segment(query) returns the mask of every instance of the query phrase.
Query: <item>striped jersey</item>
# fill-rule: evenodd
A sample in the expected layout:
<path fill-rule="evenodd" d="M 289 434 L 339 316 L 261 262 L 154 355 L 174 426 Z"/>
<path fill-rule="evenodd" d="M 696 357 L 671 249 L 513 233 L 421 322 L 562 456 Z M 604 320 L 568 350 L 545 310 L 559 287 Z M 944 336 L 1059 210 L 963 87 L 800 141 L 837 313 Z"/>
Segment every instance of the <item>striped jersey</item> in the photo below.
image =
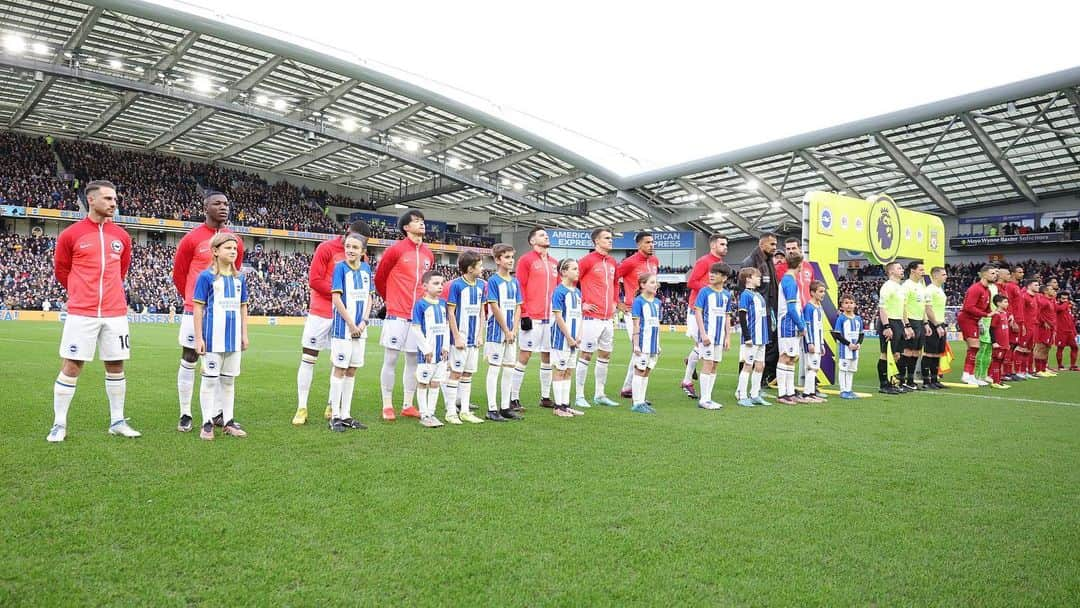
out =
<path fill-rule="evenodd" d="M 449 330 L 446 304 L 443 300 L 429 301 L 426 297 L 417 299 L 413 307 L 412 320 L 413 328 L 419 332 L 418 349 L 424 355 L 435 354 L 430 363 L 438 363 L 445 360 L 444 351 L 449 349 Z"/>
<path fill-rule="evenodd" d="M 477 345 L 481 334 L 481 314 L 484 303 L 485 282 L 480 278 L 474 283 L 469 283 L 464 277 L 460 277 L 451 282 L 447 302 L 448 310 L 454 317 L 460 337 L 465 342 L 465 346 L 470 347 Z"/>
<path fill-rule="evenodd" d="M 207 352 L 221 353 L 241 351 L 242 324 L 241 319 L 242 306 L 248 303 L 247 281 L 243 275 L 219 275 L 210 270 L 205 270 L 197 277 L 194 294 L 194 302 L 204 305 L 203 334 Z"/>
<path fill-rule="evenodd" d="M 815 348 L 815 354 L 823 354 L 824 338 L 825 331 L 824 326 L 824 318 L 821 307 L 811 302 L 806 304 L 803 310 L 803 318 L 806 328 L 806 332 L 804 338 L 804 345 L 808 346 L 813 345 Z"/>
<path fill-rule="evenodd" d="M 348 261 L 342 260 L 335 265 L 332 278 L 332 293 L 339 293 L 343 303 L 353 321 L 355 326 L 366 320 L 365 309 L 373 286 L 371 268 L 366 262 L 362 262 L 355 268 L 349 265 Z M 333 310 L 333 318 L 330 337 L 340 339 L 351 339 L 346 321 L 335 308 Z"/>
<path fill-rule="evenodd" d="M 491 276 L 486 285 L 486 302 L 496 304 L 505 316 L 506 327 L 512 330 L 518 321 L 518 312 L 523 299 L 520 285 L 515 277 L 503 278 L 496 274 Z M 493 315 L 488 312 L 486 341 L 495 343 L 502 342 L 505 337 L 502 328 Z"/>
<path fill-rule="evenodd" d="M 576 288 L 569 288 L 561 284 L 555 289 L 552 299 L 552 311 L 560 313 L 569 331 L 569 335 L 564 334 L 555 321 L 551 325 L 551 350 L 569 350 L 567 338 L 580 339 L 582 324 L 582 295 L 580 290 Z"/>
<path fill-rule="evenodd" d="M 803 306 L 797 280 L 793 274 L 785 274 L 780 281 L 778 293 L 777 316 L 777 330 L 779 337 L 789 338 L 797 336 L 797 332 L 805 328 L 802 319 Z"/>
<path fill-rule="evenodd" d="M 863 332 L 863 321 L 861 317 L 857 315 L 849 317 L 844 314 L 837 315 L 837 318 L 833 330 L 842 336 L 850 343 L 857 343 Z M 841 343 L 838 344 L 838 356 L 841 359 L 852 360 L 858 360 L 860 353 Z"/>
<path fill-rule="evenodd" d="M 742 343 L 749 342 L 754 345 L 764 345 L 770 341 L 768 312 L 764 298 L 760 293 L 750 289 L 746 289 L 740 294 L 738 311 L 745 311 L 747 316 L 747 324 L 750 334 L 742 336 Z"/>
<path fill-rule="evenodd" d="M 710 286 L 706 286 L 699 291 L 694 307 L 701 310 L 704 327 L 703 335 L 708 335 L 712 344 L 722 344 L 728 331 L 728 316 L 732 298 L 731 293 L 725 289 L 716 290 Z"/>
<path fill-rule="evenodd" d="M 659 353 L 660 347 L 659 333 L 660 335 L 661 313 L 660 302 L 658 298 L 646 299 L 643 295 L 639 295 L 634 300 L 632 308 L 632 318 L 639 320 L 638 330 L 633 337 L 635 346 L 643 355 L 655 355 Z"/>

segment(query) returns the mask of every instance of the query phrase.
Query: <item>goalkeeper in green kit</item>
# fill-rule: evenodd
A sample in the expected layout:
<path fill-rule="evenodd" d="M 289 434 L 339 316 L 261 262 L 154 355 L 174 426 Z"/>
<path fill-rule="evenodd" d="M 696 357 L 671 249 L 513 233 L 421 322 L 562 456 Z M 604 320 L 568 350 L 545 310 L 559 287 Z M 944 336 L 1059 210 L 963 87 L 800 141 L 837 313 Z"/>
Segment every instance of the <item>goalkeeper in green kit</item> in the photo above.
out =
<path fill-rule="evenodd" d="M 988 372 L 992 357 L 990 329 L 991 317 L 987 316 L 979 320 L 979 330 L 980 348 L 976 358 L 975 378 L 989 382 Z M 997 311 L 993 304 L 993 299 L 998 293 L 998 277 L 1000 272 L 1007 272 L 999 268 L 994 268 L 987 273 L 988 287 L 990 294 L 991 312 Z"/>

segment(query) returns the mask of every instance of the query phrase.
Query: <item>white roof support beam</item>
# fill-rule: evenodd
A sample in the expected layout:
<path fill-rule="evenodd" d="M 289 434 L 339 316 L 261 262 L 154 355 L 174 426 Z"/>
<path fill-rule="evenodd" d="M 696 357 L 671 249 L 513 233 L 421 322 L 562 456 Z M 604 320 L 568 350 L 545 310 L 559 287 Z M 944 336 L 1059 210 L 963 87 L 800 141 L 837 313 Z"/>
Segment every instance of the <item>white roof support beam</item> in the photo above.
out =
<path fill-rule="evenodd" d="M 94 7 L 86 15 L 72 34 L 65 43 L 62 48 L 58 50 L 52 63 L 56 65 L 62 65 L 66 52 L 75 52 L 85 41 L 92 31 L 97 21 L 105 10 L 99 7 Z M 31 91 L 12 115 L 7 127 L 14 127 L 28 116 L 45 96 L 53 84 L 55 76 L 48 74 L 41 82 L 37 82 Z"/>
<path fill-rule="evenodd" d="M 1080 94 L 1077 93 L 1076 89 L 1070 87 L 1064 90 L 1064 93 L 1078 119 L 1080 119 Z"/>
<path fill-rule="evenodd" d="M 176 45 L 171 51 L 160 59 L 155 65 L 145 72 L 141 79 L 144 83 L 152 83 L 160 73 L 166 72 L 174 67 L 188 50 L 193 46 L 200 36 L 199 32 L 188 32 Z M 129 107 L 139 97 L 139 93 L 131 90 L 122 94 L 119 99 L 108 108 L 95 120 L 83 130 L 82 135 L 86 137 L 93 135 L 108 125 Z"/>
<path fill-rule="evenodd" d="M 478 176 L 497 172 L 540 153 L 539 150 L 530 148 L 497 158 L 476 166 L 473 170 L 477 177 L 477 181 L 484 183 Z M 410 191 L 428 191 L 436 188 L 439 177 L 408 185 Z M 506 195 L 513 190 L 508 189 L 499 189 L 498 194 Z M 530 201 L 529 206 L 536 208 L 537 203 Z M 382 206 L 393 204 L 391 200 Z"/>
<path fill-rule="evenodd" d="M 338 152 L 349 147 L 348 143 L 337 141 L 331 141 L 307 152 L 296 156 L 271 168 L 271 172 L 285 172 L 297 169 L 305 165 Z M 367 139 L 379 132 L 384 132 L 403 121 L 414 115 L 425 108 L 426 104 L 416 103 L 392 113 L 369 126 L 372 131 L 360 135 L 360 139 Z"/>
<path fill-rule="evenodd" d="M 727 206 L 688 180 L 678 179 L 675 183 L 691 194 L 696 196 L 715 212 L 722 214 L 722 218 L 734 225 L 750 236 L 757 236 L 762 232 L 755 228 L 752 222 Z M 704 214 L 699 212 L 697 217 L 683 221 L 695 221 L 703 218 Z"/>
<path fill-rule="evenodd" d="M 399 168 L 407 164 L 399 161 L 388 161 L 363 167 L 350 173 L 336 177 L 331 182 L 337 184 L 346 184 L 353 181 L 363 181 L 381 173 Z M 455 134 L 440 139 L 425 148 L 432 152 L 423 156 L 428 157 L 442 153 L 466 141 L 483 133 L 487 129 L 482 126 L 474 126 Z"/>
<path fill-rule="evenodd" d="M 537 192 L 546 192 L 580 179 L 587 174 L 582 170 L 575 169 L 566 174 L 548 178 L 528 184 L 528 187 Z"/>
<path fill-rule="evenodd" d="M 802 214 L 801 210 L 788 200 L 782 197 L 780 193 L 768 183 L 740 165 L 732 165 L 732 169 L 748 182 L 755 181 L 758 185 L 757 192 L 772 202 L 779 202 L 781 208 L 789 215 L 800 222 L 802 221 Z"/>
<path fill-rule="evenodd" d="M 821 175 L 830 186 L 837 192 L 844 192 L 857 198 L 864 198 L 859 192 L 810 151 L 805 149 L 797 151 L 798 156 Z"/>
<path fill-rule="evenodd" d="M 285 115 L 286 120 L 303 121 L 311 112 L 320 111 L 333 104 L 359 84 L 357 80 L 349 80 L 340 84 L 324 94 L 314 98 Z M 278 124 L 268 124 L 215 154 L 211 156 L 211 160 L 220 160 L 235 156 L 252 147 L 267 140 L 284 131 L 288 127 Z"/>
<path fill-rule="evenodd" d="M 924 174 L 918 168 L 897 146 L 882 133 L 874 133 L 874 137 L 877 144 L 912 182 L 916 184 L 940 209 L 954 216 L 958 214 L 958 209 L 944 193 Z"/>
<path fill-rule="evenodd" d="M 1001 150 L 989 135 L 969 113 L 962 113 L 960 117 L 964 124 L 975 138 L 981 148 L 1016 190 L 1033 204 L 1037 204 L 1039 200 L 1035 192 L 1015 167 L 1004 155 Z"/>
<path fill-rule="evenodd" d="M 646 199 L 634 192 L 623 190 L 617 190 L 615 201 L 635 207 L 648 215 L 651 219 L 640 219 L 623 222 L 610 227 L 617 232 L 645 227 L 670 225 L 674 226 L 688 222 L 701 217 L 701 214 L 694 214 L 694 218 L 684 217 L 689 214 L 679 216 L 668 214 L 660 211 Z"/>
<path fill-rule="evenodd" d="M 278 67 L 285 60 L 280 56 L 273 56 L 240 80 L 226 92 L 218 95 L 216 99 L 229 103 L 233 102 L 243 93 L 249 92 Z M 214 114 L 218 110 L 208 107 L 200 107 L 169 129 L 147 144 L 147 149 L 155 149 L 166 145 L 190 131 Z"/>

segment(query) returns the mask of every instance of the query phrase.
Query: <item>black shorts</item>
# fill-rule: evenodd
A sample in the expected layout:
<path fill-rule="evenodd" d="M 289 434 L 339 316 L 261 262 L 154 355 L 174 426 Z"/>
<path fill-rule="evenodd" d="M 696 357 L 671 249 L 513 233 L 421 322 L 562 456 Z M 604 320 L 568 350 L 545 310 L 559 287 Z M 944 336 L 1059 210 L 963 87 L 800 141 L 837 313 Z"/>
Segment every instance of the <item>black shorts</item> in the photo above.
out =
<path fill-rule="evenodd" d="M 925 338 L 923 350 L 925 354 L 939 355 L 944 353 L 946 340 L 946 337 L 939 337 L 936 328 L 932 326 L 932 330 L 931 335 Z"/>
<path fill-rule="evenodd" d="M 903 348 L 907 350 L 922 350 L 925 342 L 925 326 L 923 320 L 909 319 L 909 323 L 914 333 L 913 339 L 905 339 L 904 342 Z"/>
<path fill-rule="evenodd" d="M 878 322 L 879 341 L 880 351 L 883 355 L 886 352 L 887 345 L 891 345 L 893 355 L 896 356 L 902 354 L 903 348 L 904 325 L 902 319 L 888 319 L 888 323 L 887 327 L 892 329 L 892 337 L 891 341 L 884 336 L 884 330 L 886 327 L 881 325 L 880 320 Z"/>

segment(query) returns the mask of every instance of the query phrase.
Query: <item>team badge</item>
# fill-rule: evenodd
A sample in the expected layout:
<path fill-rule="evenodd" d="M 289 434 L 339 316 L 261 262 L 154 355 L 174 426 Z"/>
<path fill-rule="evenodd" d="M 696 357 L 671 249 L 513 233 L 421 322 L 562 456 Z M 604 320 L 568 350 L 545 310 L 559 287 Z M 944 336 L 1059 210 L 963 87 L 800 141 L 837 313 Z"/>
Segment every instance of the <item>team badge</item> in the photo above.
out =
<path fill-rule="evenodd" d="M 212 370 L 216 368 L 216 366 L 217 366 L 215 361 L 208 361 L 207 363 L 207 367 Z"/>
<path fill-rule="evenodd" d="M 833 217 L 831 212 L 827 207 L 821 210 L 819 221 L 822 232 L 830 232 L 833 224 Z"/>
<path fill-rule="evenodd" d="M 110 246 L 114 253 L 120 253 L 123 249 L 123 245 L 121 241 L 117 240 L 112 240 Z"/>
<path fill-rule="evenodd" d="M 78 353 L 78 345 L 73 343 L 69 345 L 68 349 L 69 353 L 74 354 Z"/>
<path fill-rule="evenodd" d="M 337 356 L 337 360 L 341 362 L 344 362 L 345 360 L 345 356 L 343 353 L 339 353 Z"/>

